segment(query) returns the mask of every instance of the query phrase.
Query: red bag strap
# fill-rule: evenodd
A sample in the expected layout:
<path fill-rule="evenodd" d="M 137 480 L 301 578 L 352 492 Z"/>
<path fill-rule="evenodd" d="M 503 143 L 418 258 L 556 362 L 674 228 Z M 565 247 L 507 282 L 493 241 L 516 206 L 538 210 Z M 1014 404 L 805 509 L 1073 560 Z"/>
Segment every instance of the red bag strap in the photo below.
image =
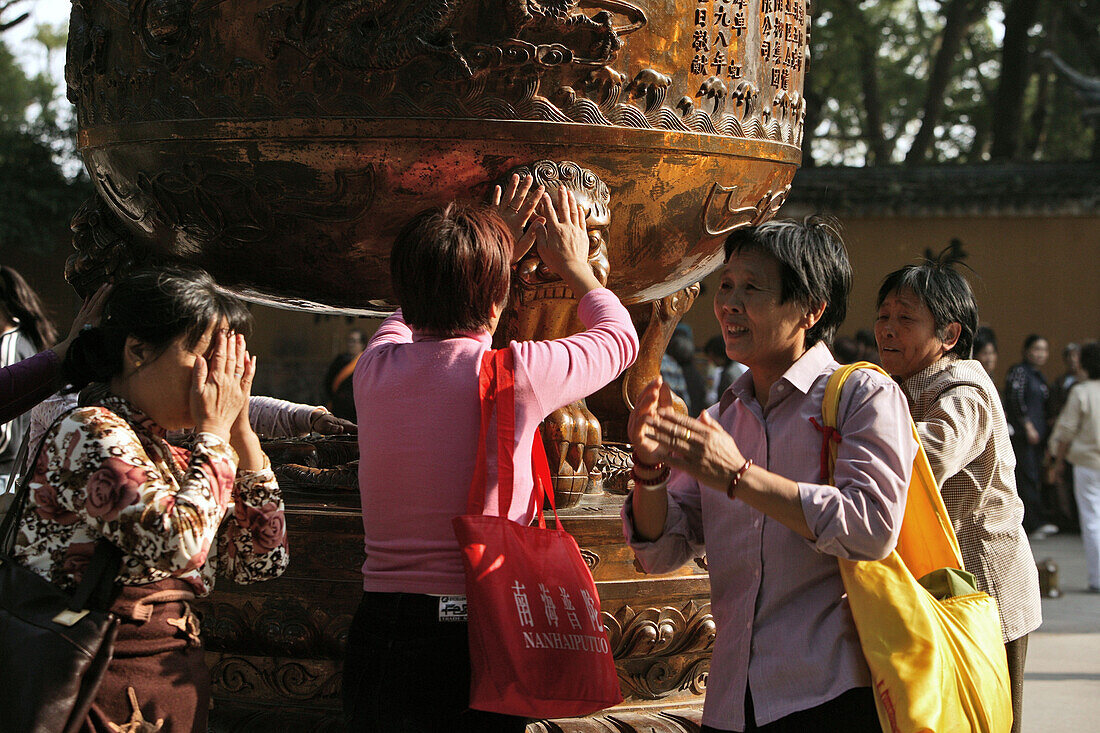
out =
<path fill-rule="evenodd" d="M 554 514 L 556 529 L 561 530 L 562 526 L 556 508 L 551 476 L 544 445 L 540 432 L 537 428 L 534 434 L 531 452 L 532 458 L 532 474 L 534 481 L 534 489 L 532 493 L 532 509 L 540 527 L 545 530 L 546 526 L 545 518 L 542 510 L 544 500 L 549 502 Z"/>
<path fill-rule="evenodd" d="M 468 499 L 467 514 L 484 514 L 487 483 L 487 452 L 489 423 L 495 405 L 497 417 L 498 516 L 506 517 L 514 494 L 514 461 L 513 450 L 515 430 L 515 374 L 514 355 L 509 347 L 497 350 L 489 350 L 483 355 L 479 377 L 479 396 L 481 416 L 476 462 Z M 544 497 L 549 500 L 554 513 L 557 528 L 562 529 L 555 506 L 549 467 L 540 433 L 536 428 L 531 451 L 534 488 L 532 495 L 533 511 L 542 529 L 546 526 L 542 511 Z"/>
<path fill-rule="evenodd" d="M 468 496 L 467 514 L 472 515 L 484 514 L 485 493 L 487 480 L 487 441 L 488 427 L 492 411 L 495 388 L 496 365 L 490 349 L 483 356 L 479 373 L 479 402 L 481 408 L 478 445 L 475 461 L 475 467 Z"/>
<path fill-rule="evenodd" d="M 493 351 L 493 359 L 496 364 L 496 386 L 497 446 L 498 486 L 498 516 L 506 517 L 510 508 L 514 490 L 514 459 L 513 452 L 515 428 L 514 400 L 515 396 L 514 381 L 514 355 L 510 348 L 506 347 L 502 349 Z"/>

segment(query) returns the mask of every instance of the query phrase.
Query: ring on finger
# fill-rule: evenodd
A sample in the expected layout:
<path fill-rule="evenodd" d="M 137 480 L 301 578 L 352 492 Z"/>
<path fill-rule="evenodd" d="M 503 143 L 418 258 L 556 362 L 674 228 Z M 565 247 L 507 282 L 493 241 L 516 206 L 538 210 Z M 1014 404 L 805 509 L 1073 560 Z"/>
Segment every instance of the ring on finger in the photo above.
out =
<path fill-rule="evenodd" d="M 684 441 L 686 442 L 690 442 L 692 437 L 692 432 L 689 428 L 685 428 Z"/>
<path fill-rule="evenodd" d="M 506 207 L 508 208 L 515 213 L 519 213 L 521 209 L 520 208 L 516 208 Z"/>

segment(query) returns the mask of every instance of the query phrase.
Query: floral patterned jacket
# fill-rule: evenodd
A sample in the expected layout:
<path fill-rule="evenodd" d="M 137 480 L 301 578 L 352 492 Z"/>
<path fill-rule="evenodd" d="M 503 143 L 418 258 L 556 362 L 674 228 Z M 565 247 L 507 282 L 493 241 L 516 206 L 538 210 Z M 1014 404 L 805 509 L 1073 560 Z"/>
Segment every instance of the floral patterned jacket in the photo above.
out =
<path fill-rule="evenodd" d="M 76 408 L 48 431 L 37 463 L 15 545 L 15 557 L 34 572 L 65 589 L 75 589 L 100 537 L 106 538 L 124 551 L 118 582 L 136 586 L 176 576 L 188 582 L 199 596 L 210 593 L 217 573 L 242 584 L 279 577 L 289 562 L 282 497 L 269 465 L 256 472 L 236 472 L 237 456 L 227 442 L 207 432 L 195 435 L 190 451 L 167 443 L 163 429 L 123 399 L 108 394 L 93 405 Z"/>

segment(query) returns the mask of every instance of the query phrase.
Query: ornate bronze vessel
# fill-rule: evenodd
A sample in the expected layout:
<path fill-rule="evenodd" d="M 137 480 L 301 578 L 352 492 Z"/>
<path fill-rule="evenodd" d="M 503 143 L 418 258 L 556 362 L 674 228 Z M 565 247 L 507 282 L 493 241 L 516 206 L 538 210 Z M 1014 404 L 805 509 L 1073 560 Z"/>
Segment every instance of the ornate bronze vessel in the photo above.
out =
<path fill-rule="evenodd" d="M 631 308 L 644 344 L 639 362 L 614 385 L 550 418 L 546 433 L 559 498 L 595 572 L 627 702 L 602 717 L 560 724 L 570 730 L 630 729 L 691 730 L 704 691 L 712 632 L 704 564 L 671 577 L 648 578 L 635 570 L 617 522 L 630 456 L 617 446 L 631 397 L 655 373 L 671 330 L 698 293 L 696 282 L 717 265 L 724 234 L 771 217 L 783 201 L 800 159 L 809 0 L 117 0 L 74 0 L 65 78 L 79 118 L 79 148 L 99 194 L 73 220 L 77 248 L 66 273 L 77 287 L 142 260 L 182 260 L 206 267 L 225 285 L 257 301 L 298 308 L 381 314 L 392 308 L 387 256 L 393 233 L 418 209 L 452 200 L 475 201 L 517 169 L 528 171 L 551 188 L 565 184 L 579 193 L 588 210 L 593 269 Z M 241 730 L 271 726 L 271 703 L 296 707 L 302 721 L 330 719 L 337 702 L 341 640 L 356 600 L 362 547 L 353 473 L 337 466 L 354 459 L 354 445 L 294 442 L 270 447 L 282 459 L 295 559 L 287 578 L 252 589 L 221 588 L 208 603 L 204 626 L 215 676 L 219 726 Z M 500 338 L 553 338 L 577 330 L 572 295 L 531 257 L 521 265 Z"/>

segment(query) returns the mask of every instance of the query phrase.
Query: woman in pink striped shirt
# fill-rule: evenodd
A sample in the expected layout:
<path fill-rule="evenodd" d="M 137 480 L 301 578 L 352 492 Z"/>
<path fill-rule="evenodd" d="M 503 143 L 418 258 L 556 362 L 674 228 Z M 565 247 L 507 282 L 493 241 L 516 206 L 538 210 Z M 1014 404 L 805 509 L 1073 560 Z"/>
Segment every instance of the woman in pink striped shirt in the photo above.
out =
<path fill-rule="evenodd" d="M 589 248 L 584 211 L 564 188 L 559 189 L 555 206 L 544 192 L 515 177 L 496 211 L 453 205 L 420 213 L 398 235 L 391 254 L 391 275 L 401 309 L 383 323 L 358 362 L 353 379 L 359 429 L 359 476 L 365 535 L 364 596 L 349 632 L 344 677 L 344 711 L 351 731 L 523 731 L 525 720 L 468 709 L 470 675 L 466 620 L 449 621 L 464 604 L 465 580 L 460 552 L 450 520 L 464 511 L 475 464 L 480 418 L 477 375 L 509 293 L 512 266 L 535 244 L 542 260 L 574 292 L 585 331 L 560 340 L 509 343 L 515 359 L 515 492 L 508 517 L 523 524 L 530 524 L 530 450 L 535 429 L 550 412 L 585 397 L 617 377 L 636 358 L 638 339 L 626 310 L 612 293 L 599 285 L 587 260 Z M 496 506 L 495 441 L 489 441 L 487 506 Z"/>

